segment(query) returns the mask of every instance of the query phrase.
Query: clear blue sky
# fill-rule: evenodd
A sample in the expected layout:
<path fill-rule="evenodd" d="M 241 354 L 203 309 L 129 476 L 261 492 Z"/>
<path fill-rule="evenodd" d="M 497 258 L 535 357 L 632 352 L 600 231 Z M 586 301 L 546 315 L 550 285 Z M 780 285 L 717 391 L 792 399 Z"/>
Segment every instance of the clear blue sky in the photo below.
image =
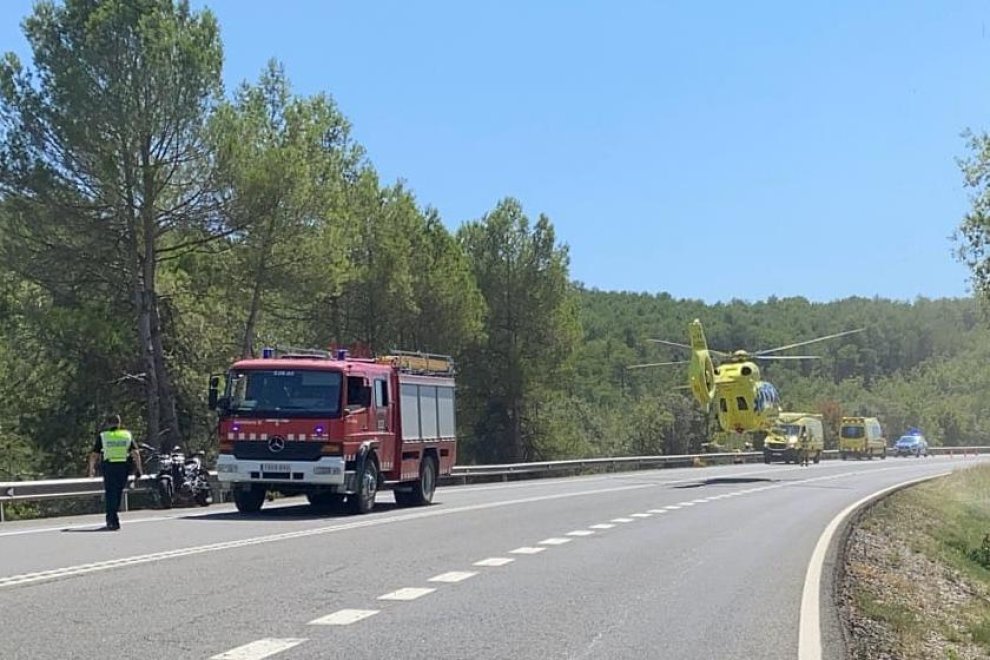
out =
<path fill-rule="evenodd" d="M 951 235 L 969 204 L 955 160 L 966 153 L 961 131 L 990 129 L 990 3 L 980 0 L 780 2 L 390 2 L 329 2 L 317 0 L 196 0 L 214 10 L 222 25 L 228 87 L 256 76 L 271 56 L 283 61 L 298 93 L 328 92 L 336 99 L 384 180 L 404 179 L 422 204 L 435 206 L 452 229 L 487 212 L 504 196 L 518 197 L 531 217 L 546 212 L 570 249 L 572 278 L 599 289 L 657 292 L 712 301 L 798 295 L 821 301 L 856 295 L 904 299 L 968 295 L 968 272 L 953 257 Z M 29 0 L 4 0 L 0 6 L 0 48 L 26 52 L 18 24 L 31 6 Z"/>

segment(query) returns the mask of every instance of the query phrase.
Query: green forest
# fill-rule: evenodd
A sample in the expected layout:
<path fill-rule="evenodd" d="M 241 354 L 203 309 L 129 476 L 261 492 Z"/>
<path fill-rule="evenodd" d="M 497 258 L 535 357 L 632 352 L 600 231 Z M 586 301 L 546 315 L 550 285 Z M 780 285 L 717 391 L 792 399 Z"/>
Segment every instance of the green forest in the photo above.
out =
<path fill-rule="evenodd" d="M 629 372 L 629 364 L 682 359 L 678 350 L 649 342 L 652 337 L 686 342 L 688 322 L 701 318 L 712 347 L 727 350 L 768 348 L 854 328 L 866 328 L 858 334 L 813 346 L 820 360 L 768 366 L 763 375 L 778 387 L 786 410 L 822 411 L 832 427 L 843 414 L 877 415 L 891 437 L 919 425 L 935 445 L 985 444 L 990 435 L 990 332 L 982 301 L 990 268 L 986 266 L 988 140 L 977 134 L 960 176 L 972 192 L 973 212 L 957 221 L 957 255 L 971 268 L 978 295 L 968 299 L 898 301 L 854 298 L 825 303 L 790 298 L 709 305 L 660 293 L 603 292 L 572 281 L 566 239 L 556 234 L 552 219 L 519 205 L 510 192 L 482 218 L 445 218 L 418 200 L 406 183 L 382 181 L 330 92 L 306 97 L 293 92 L 289 73 L 275 60 L 237 89 L 223 89 L 221 32 L 214 15 L 174 0 L 40 1 L 22 24 L 33 54 L 27 62 L 8 52 L 0 63 L 0 401 L 0 480 L 84 474 L 86 455 L 100 419 L 115 410 L 144 443 L 212 449 L 215 418 L 205 405 L 208 377 L 267 345 L 322 347 L 360 343 L 382 353 L 395 348 L 452 354 L 458 366 L 459 463 L 473 463 L 695 452 L 709 439 L 708 419 L 683 389 L 687 371 L 678 366 Z"/>

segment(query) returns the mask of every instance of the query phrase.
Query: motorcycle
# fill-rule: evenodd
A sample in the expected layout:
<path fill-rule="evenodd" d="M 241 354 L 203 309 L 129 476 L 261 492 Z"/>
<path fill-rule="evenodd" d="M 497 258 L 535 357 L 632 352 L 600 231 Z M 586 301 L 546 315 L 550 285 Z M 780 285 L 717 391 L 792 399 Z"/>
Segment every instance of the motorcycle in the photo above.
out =
<path fill-rule="evenodd" d="M 162 453 L 147 445 L 142 444 L 141 448 L 149 457 L 153 456 L 157 459 L 158 471 L 155 476 L 156 492 L 160 506 L 167 509 L 177 505 L 194 503 L 200 506 L 208 506 L 212 501 L 212 493 L 208 478 L 208 472 L 204 463 L 204 452 L 199 451 L 188 457 L 184 453 L 179 446 L 175 446 L 170 453 Z"/>

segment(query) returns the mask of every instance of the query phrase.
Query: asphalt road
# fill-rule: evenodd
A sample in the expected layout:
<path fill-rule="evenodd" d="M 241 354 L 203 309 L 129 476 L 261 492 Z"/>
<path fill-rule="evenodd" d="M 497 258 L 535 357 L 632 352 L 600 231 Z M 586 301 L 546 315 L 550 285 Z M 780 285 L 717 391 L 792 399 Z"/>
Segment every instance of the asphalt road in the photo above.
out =
<path fill-rule="evenodd" d="M 829 521 L 850 503 L 894 483 L 977 463 L 978 458 L 938 458 L 824 462 L 811 467 L 749 465 L 664 470 L 440 489 L 433 507 L 399 510 L 383 492 L 375 513 L 365 516 L 314 515 L 305 504 L 285 504 L 242 517 L 228 507 L 124 514 L 121 532 L 93 532 L 103 521 L 91 516 L 0 525 L 0 659 L 139 657 L 258 659 L 347 658 L 796 658 L 801 591 L 812 550 Z"/>

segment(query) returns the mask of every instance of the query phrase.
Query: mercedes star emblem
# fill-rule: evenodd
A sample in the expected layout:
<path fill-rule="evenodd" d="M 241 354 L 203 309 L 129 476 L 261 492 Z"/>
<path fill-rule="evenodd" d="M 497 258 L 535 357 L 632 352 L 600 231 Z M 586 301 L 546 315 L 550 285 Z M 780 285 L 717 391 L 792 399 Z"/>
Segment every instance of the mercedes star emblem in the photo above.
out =
<path fill-rule="evenodd" d="M 286 441 L 284 437 L 280 436 L 274 436 L 269 439 L 268 443 L 268 447 L 271 453 L 276 453 L 281 452 L 285 447 Z"/>

